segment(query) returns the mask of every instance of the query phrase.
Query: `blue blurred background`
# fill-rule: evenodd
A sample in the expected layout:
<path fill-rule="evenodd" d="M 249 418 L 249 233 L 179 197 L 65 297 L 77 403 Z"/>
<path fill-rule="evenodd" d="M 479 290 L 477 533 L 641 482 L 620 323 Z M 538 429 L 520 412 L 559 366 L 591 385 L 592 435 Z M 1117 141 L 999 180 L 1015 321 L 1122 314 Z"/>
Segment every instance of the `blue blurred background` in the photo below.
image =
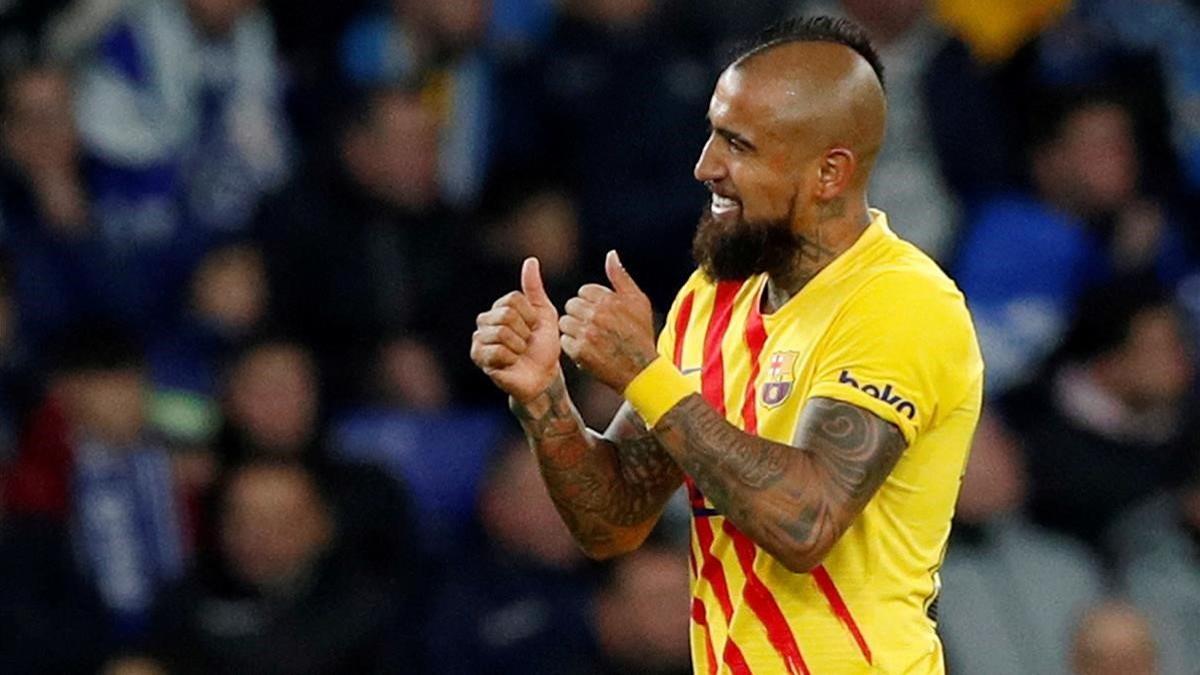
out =
<path fill-rule="evenodd" d="M 988 401 L 966 476 L 945 568 L 938 620 L 952 673 L 1194 673 L 1200 660 L 1200 435 L 1195 370 L 1200 297 L 1200 6 L 1196 0 L 739 0 L 0 0 L 0 671 L 7 673 L 688 673 L 687 508 L 674 503 L 647 548 L 609 564 L 584 560 L 558 519 L 502 399 L 466 358 L 475 315 L 516 285 L 520 260 L 536 254 L 556 302 L 602 274 L 602 252 L 615 247 L 661 313 L 690 270 L 690 235 L 708 193 L 690 175 L 706 133 L 705 111 L 715 78 L 738 43 L 783 16 L 820 13 L 852 17 L 875 39 L 887 69 L 890 129 L 869 194 L 900 234 L 920 245 L 958 279 L 974 312 L 988 366 Z M 568 367 L 583 418 L 602 429 L 620 399 Z"/>

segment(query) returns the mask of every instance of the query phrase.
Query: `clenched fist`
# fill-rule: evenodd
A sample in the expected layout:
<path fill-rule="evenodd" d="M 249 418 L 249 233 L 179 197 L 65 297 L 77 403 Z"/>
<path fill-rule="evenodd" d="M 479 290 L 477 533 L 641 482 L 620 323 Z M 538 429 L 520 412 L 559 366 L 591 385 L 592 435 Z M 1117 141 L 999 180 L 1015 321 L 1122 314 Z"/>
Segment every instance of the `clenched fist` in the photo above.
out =
<path fill-rule="evenodd" d="M 492 308 L 477 316 L 477 328 L 472 337 L 471 358 L 498 387 L 518 402 L 528 402 L 546 390 L 561 373 L 559 365 L 560 349 L 557 312 L 544 289 L 537 258 L 525 259 L 521 273 L 521 291 L 513 291 L 497 300 Z"/>
<path fill-rule="evenodd" d="M 638 287 L 621 263 L 615 251 L 610 251 L 606 258 L 605 269 L 612 288 L 591 284 L 583 286 L 576 297 L 567 302 L 564 315 L 559 319 L 562 350 L 580 367 L 605 384 L 622 393 L 629 382 L 657 356 L 654 337 L 652 308 L 649 299 Z"/>

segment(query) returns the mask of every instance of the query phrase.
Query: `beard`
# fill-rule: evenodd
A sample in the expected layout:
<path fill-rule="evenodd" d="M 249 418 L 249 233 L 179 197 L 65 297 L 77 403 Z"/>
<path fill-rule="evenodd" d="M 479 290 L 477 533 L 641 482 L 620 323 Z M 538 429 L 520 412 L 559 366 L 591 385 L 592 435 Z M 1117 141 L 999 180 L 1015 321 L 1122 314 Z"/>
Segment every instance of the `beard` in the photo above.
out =
<path fill-rule="evenodd" d="M 770 220 L 748 221 L 739 217 L 736 222 L 724 223 L 715 219 L 709 208 L 704 208 L 693 241 L 692 250 L 695 260 L 705 274 L 713 281 L 744 280 L 756 274 L 766 273 L 774 277 L 784 277 L 812 246 L 811 242 L 791 230 L 791 216 Z"/>

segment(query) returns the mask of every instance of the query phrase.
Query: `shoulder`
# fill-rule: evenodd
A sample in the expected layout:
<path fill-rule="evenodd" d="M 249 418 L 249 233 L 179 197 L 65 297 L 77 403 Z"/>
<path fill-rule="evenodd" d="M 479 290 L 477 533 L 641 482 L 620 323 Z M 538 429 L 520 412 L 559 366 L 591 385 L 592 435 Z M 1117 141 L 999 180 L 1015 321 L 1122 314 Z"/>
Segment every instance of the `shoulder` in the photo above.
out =
<path fill-rule="evenodd" d="M 917 247 L 903 240 L 896 240 L 886 245 L 876 261 L 863 271 L 847 298 L 846 305 L 848 309 L 865 308 L 887 311 L 891 320 L 908 320 L 919 322 L 923 320 L 922 312 L 934 312 L 939 316 L 955 316 L 960 320 L 969 320 L 964 295 L 957 285 L 939 265 Z"/>

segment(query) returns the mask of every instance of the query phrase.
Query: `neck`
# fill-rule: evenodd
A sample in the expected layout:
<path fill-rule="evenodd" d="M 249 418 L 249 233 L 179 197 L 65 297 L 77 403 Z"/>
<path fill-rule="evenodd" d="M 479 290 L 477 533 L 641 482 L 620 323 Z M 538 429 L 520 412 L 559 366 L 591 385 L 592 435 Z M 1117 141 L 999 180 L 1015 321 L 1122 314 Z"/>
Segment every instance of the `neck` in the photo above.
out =
<path fill-rule="evenodd" d="M 777 310 L 811 281 L 816 275 L 855 243 L 872 221 L 865 197 L 861 199 L 836 198 L 819 206 L 814 224 L 804 236 L 806 244 L 800 251 L 794 264 L 784 271 L 769 274 L 763 312 L 768 314 Z"/>

